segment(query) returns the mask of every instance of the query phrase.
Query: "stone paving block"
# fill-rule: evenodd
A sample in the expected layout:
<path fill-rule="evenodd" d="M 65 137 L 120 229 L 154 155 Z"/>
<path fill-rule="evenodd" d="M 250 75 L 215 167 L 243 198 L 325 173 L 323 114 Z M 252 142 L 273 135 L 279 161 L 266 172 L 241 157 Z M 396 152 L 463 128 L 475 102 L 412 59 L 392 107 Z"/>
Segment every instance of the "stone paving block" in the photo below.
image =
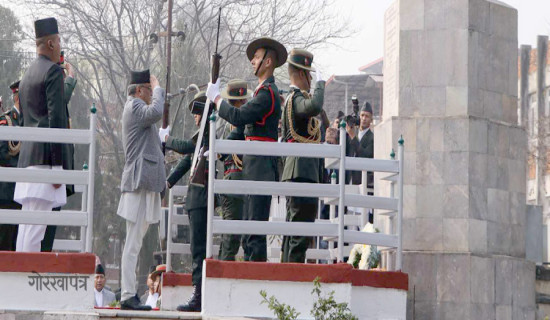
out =
<path fill-rule="evenodd" d="M 510 158 L 517 160 L 525 160 L 526 156 L 527 148 L 527 136 L 525 131 L 523 128 L 513 127 L 508 128 L 509 143 L 509 154 Z"/>
<path fill-rule="evenodd" d="M 499 120 L 503 119 L 502 100 L 502 94 L 486 89 L 483 92 L 483 99 L 484 117 L 495 120 Z M 493 78 L 489 79 L 490 76 L 488 74 L 482 77 L 488 77 L 485 79 L 485 83 L 489 83 L 494 80 Z"/>
<path fill-rule="evenodd" d="M 503 120 L 511 124 L 517 124 L 518 120 L 517 105 L 518 107 L 518 100 L 516 96 L 512 96 L 505 92 L 502 96 L 503 119 Z M 509 86 L 508 82 L 506 85 Z"/>
<path fill-rule="evenodd" d="M 416 152 L 414 151 L 405 151 L 408 149 L 405 149 L 404 156 L 405 159 L 404 164 L 404 175 L 403 180 L 404 184 L 408 185 L 412 185 L 416 184 Z"/>
<path fill-rule="evenodd" d="M 403 271 L 409 274 L 409 293 L 411 293 L 414 285 L 414 299 L 417 301 L 435 301 L 436 297 L 436 276 L 438 255 L 429 253 L 425 254 L 411 254 L 403 253 Z"/>
<path fill-rule="evenodd" d="M 495 319 L 495 305 L 477 303 L 473 303 L 471 304 L 470 305 L 470 318 L 473 319 Z"/>
<path fill-rule="evenodd" d="M 446 17 L 446 22 L 445 27 L 451 29 L 458 29 L 467 30 L 469 26 L 469 0 L 446 0 L 447 8 L 445 13 Z"/>
<path fill-rule="evenodd" d="M 488 125 L 486 120 L 471 119 L 469 123 L 469 134 L 470 152 L 476 152 L 485 154 L 487 153 L 488 137 Z"/>
<path fill-rule="evenodd" d="M 427 301 L 416 301 L 414 305 L 414 319 L 417 320 L 428 320 L 437 319 L 437 313 L 436 306 L 435 302 Z"/>
<path fill-rule="evenodd" d="M 418 108 L 417 104 L 420 98 L 416 97 L 418 91 L 409 86 L 410 87 L 401 87 L 399 94 L 399 115 L 404 117 L 413 116 Z"/>
<path fill-rule="evenodd" d="M 465 219 L 443 218 L 443 249 L 448 251 L 452 251 L 467 252 L 469 249 L 469 219 Z"/>
<path fill-rule="evenodd" d="M 466 320 L 471 319 L 469 310 L 463 304 L 448 302 L 442 302 L 437 304 L 437 313 L 438 319 L 443 320 L 457 320 L 455 319 Z"/>
<path fill-rule="evenodd" d="M 470 170 L 469 179 L 469 183 L 474 186 L 481 187 L 487 187 L 488 177 L 488 163 L 487 156 L 485 153 L 469 152 L 469 172 Z"/>
<path fill-rule="evenodd" d="M 414 218 L 417 216 L 416 205 L 417 198 L 416 193 L 416 185 L 404 185 L 403 188 L 403 217 L 406 218 Z M 389 196 L 389 191 L 388 194 Z"/>
<path fill-rule="evenodd" d="M 495 286 L 494 282 L 495 278 L 495 265 L 493 259 L 489 257 L 490 258 L 476 256 L 472 256 L 470 262 L 471 260 L 470 282 L 471 280 L 471 301 L 480 304 L 494 304 L 495 298 Z M 474 317 L 474 319 L 490 319 L 490 317 Z"/>
<path fill-rule="evenodd" d="M 425 152 L 430 152 L 430 138 L 432 134 L 430 131 L 430 126 L 431 118 L 421 118 L 417 120 L 416 127 L 417 134 L 416 139 L 416 150 L 418 153 Z M 442 151 L 444 150 L 439 150 Z"/>
<path fill-rule="evenodd" d="M 465 118 L 452 118 L 446 120 L 445 123 L 444 133 L 445 149 L 446 152 L 459 151 L 469 151 L 469 120 Z"/>
<path fill-rule="evenodd" d="M 416 230 L 416 218 L 410 218 L 412 219 L 404 218 L 402 220 L 402 236 L 403 250 L 418 250 L 419 248 L 415 240 Z"/>
<path fill-rule="evenodd" d="M 416 185 L 417 205 L 417 217 L 432 218 L 442 218 L 443 214 L 444 202 L 444 188 L 440 186 L 434 185 Z"/>
<path fill-rule="evenodd" d="M 424 26 L 426 30 L 443 29 L 445 28 L 445 3 L 437 0 L 425 0 L 425 4 L 424 9 L 425 9 L 424 18 L 425 19 Z"/>
<path fill-rule="evenodd" d="M 526 172 L 526 162 L 521 160 L 508 160 L 509 184 L 510 191 L 521 192 L 525 190 Z"/>
<path fill-rule="evenodd" d="M 501 320 L 512 320 L 512 308 L 511 306 L 503 305 L 497 305 L 496 308 L 496 319 Z"/>
<path fill-rule="evenodd" d="M 447 31 L 448 40 L 445 53 L 447 62 L 445 71 L 446 77 L 446 85 L 455 86 L 469 86 L 469 75 L 468 71 L 469 47 L 470 37 L 468 29 L 452 29 Z M 449 1 L 464 1 L 462 0 L 446 0 Z M 468 23 L 465 20 L 464 23 Z"/>
<path fill-rule="evenodd" d="M 514 257 L 521 258 L 525 258 L 526 254 L 526 242 L 525 225 L 511 225 L 511 243 L 510 254 Z M 542 243 L 542 236 L 540 240 Z"/>
<path fill-rule="evenodd" d="M 509 166 L 508 159 L 503 157 L 495 156 L 487 156 L 487 171 L 488 175 L 487 184 L 488 187 L 493 188 L 504 190 L 509 190 L 509 184 L 510 180 L 509 178 L 510 174 L 508 171 Z"/>
<path fill-rule="evenodd" d="M 436 185 L 440 186 L 444 184 L 444 152 L 417 152 L 417 158 L 416 156 L 417 165 L 416 163 L 417 174 L 416 172 L 417 179 L 416 181 L 418 185 Z"/>
<path fill-rule="evenodd" d="M 489 221 L 504 223 L 510 223 L 510 216 L 509 199 L 510 197 L 509 192 L 502 190 L 490 188 L 487 189 L 488 205 L 488 215 L 487 217 Z"/>
<path fill-rule="evenodd" d="M 511 225 L 509 224 L 488 221 L 487 226 L 488 250 L 489 253 L 506 255 L 510 255 L 511 249 L 511 240 L 512 236 L 511 231 Z"/>
<path fill-rule="evenodd" d="M 400 22 L 399 20 L 401 30 L 422 30 L 424 27 L 424 0 L 410 0 L 406 1 L 399 1 L 400 6 L 399 11 L 408 13 L 400 15 Z"/>
<path fill-rule="evenodd" d="M 487 222 L 483 220 L 473 219 L 469 219 L 469 246 L 470 252 L 478 254 L 487 254 Z"/>
<path fill-rule="evenodd" d="M 508 306 L 512 306 L 512 295 L 513 285 L 515 274 L 514 262 L 512 259 L 504 257 L 496 257 L 495 260 L 495 302 L 497 305 Z"/>
<path fill-rule="evenodd" d="M 468 87 L 462 86 L 446 86 L 446 116 L 453 116 L 464 115 L 468 114 Z"/>
<path fill-rule="evenodd" d="M 422 54 L 423 58 L 420 63 L 422 73 L 418 75 L 419 82 L 418 85 L 425 87 L 443 87 L 447 85 L 449 75 L 447 71 L 452 61 L 448 61 L 447 54 L 451 40 L 449 37 L 449 32 L 446 30 L 425 30 L 422 36 L 423 51 L 419 51 L 418 54 Z M 426 72 L 426 70 L 443 70 L 446 72 Z"/>
<path fill-rule="evenodd" d="M 474 186 L 469 186 L 469 212 L 470 218 L 485 220 L 487 219 L 487 189 Z"/>
<path fill-rule="evenodd" d="M 440 255 L 437 271 L 437 302 L 470 303 L 470 255 L 466 254 L 449 254 Z"/>
<path fill-rule="evenodd" d="M 514 259 L 513 263 L 515 276 L 512 281 L 513 307 L 530 308 L 535 306 L 535 285 L 535 274 L 536 270 L 535 263 L 521 259 Z"/>
<path fill-rule="evenodd" d="M 430 133 L 431 131 L 430 138 L 430 151 L 435 152 L 440 151 L 444 151 L 445 146 L 444 135 L 445 121 L 441 118 L 430 118 Z"/>
<path fill-rule="evenodd" d="M 468 218 L 469 216 L 468 212 L 469 206 L 469 196 L 468 187 L 465 185 L 446 185 L 445 189 L 443 205 L 443 213 L 444 217 L 449 218 Z M 405 190 L 404 195 L 406 196 Z"/>
<path fill-rule="evenodd" d="M 482 0 L 471 0 L 469 10 L 469 29 L 473 30 L 477 32 L 488 33 L 489 31 L 490 22 L 487 18 L 489 15 L 489 2 Z"/>
<path fill-rule="evenodd" d="M 415 248 L 423 250 L 429 250 L 438 251 L 442 250 L 443 246 L 443 227 L 442 218 L 417 218 L 415 222 L 415 233 L 414 240 Z"/>
<path fill-rule="evenodd" d="M 442 86 L 435 86 L 433 87 L 423 87 L 419 88 L 421 93 L 421 103 L 418 104 L 419 109 L 418 110 L 419 115 L 430 116 L 445 116 L 446 100 L 446 87 Z"/>
<path fill-rule="evenodd" d="M 490 3 L 490 11 L 489 15 L 490 27 L 489 33 L 498 37 L 510 40 L 517 41 L 518 28 L 517 25 L 517 10 L 499 1 L 498 2 L 492 1 Z"/>
<path fill-rule="evenodd" d="M 460 184 L 464 185 L 468 184 L 469 173 L 468 166 L 469 155 L 468 152 L 448 152 L 444 154 L 445 158 L 445 169 L 444 176 L 445 184 L 449 185 L 453 185 Z"/>

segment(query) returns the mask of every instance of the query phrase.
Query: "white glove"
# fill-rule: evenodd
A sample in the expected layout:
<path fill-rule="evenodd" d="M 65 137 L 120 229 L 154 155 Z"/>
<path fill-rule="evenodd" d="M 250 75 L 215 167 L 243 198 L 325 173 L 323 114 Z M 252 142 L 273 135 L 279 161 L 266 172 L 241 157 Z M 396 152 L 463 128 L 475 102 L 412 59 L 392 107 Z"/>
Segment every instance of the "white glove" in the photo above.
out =
<path fill-rule="evenodd" d="M 316 82 L 323 81 L 325 81 L 320 70 L 317 68 L 315 72 L 316 78 Z"/>
<path fill-rule="evenodd" d="M 159 137 L 161 142 L 165 142 L 166 141 L 166 137 L 170 135 L 169 134 L 170 127 L 169 126 L 166 128 L 162 128 L 162 126 L 159 130 Z"/>
<path fill-rule="evenodd" d="M 206 91 L 206 95 L 208 99 L 212 102 L 215 102 L 216 98 L 220 95 L 220 79 L 219 79 L 215 82 L 217 83 L 208 83 L 208 86 Z"/>
<path fill-rule="evenodd" d="M 209 150 L 208 150 L 204 152 L 203 156 L 208 158 L 209 156 Z"/>

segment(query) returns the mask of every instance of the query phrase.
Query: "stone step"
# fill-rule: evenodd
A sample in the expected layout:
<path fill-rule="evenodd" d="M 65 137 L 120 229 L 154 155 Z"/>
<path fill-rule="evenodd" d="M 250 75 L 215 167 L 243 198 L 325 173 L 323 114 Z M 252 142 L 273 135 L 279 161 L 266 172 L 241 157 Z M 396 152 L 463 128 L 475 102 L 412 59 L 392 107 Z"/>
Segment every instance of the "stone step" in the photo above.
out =
<path fill-rule="evenodd" d="M 0 320 L 100 320 L 104 319 L 136 320 L 153 320 L 176 319 L 186 320 L 188 319 L 217 320 L 250 320 L 250 318 L 234 317 L 215 317 L 201 316 L 200 313 L 190 312 L 155 311 L 149 311 L 109 310 L 100 310 L 97 309 L 88 311 L 49 311 L 45 312 L 27 311 L 8 311 L 0 310 Z"/>

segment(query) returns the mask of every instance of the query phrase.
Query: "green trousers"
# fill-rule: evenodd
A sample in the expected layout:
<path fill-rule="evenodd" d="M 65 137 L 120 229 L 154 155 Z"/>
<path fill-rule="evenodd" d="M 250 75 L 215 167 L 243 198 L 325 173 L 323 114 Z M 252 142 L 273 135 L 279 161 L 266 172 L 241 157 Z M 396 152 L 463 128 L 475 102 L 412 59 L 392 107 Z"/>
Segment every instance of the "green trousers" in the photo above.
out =
<path fill-rule="evenodd" d="M 318 207 L 318 198 L 292 197 L 287 197 L 287 214 L 286 221 L 297 222 L 314 222 L 317 215 Z M 306 253 L 311 237 L 297 236 L 283 236 L 282 256 L 281 261 L 284 262 L 305 263 L 306 257 Z"/>
<path fill-rule="evenodd" d="M 224 220 L 242 220 L 243 212 L 243 200 L 241 197 L 227 196 L 226 195 L 219 197 L 221 198 L 222 212 L 222 216 Z M 219 260 L 231 261 L 235 261 L 235 256 L 239 249 L 241 242 L 241 235 L 229 234 L 222 234 L 222 241 L 220 247 Z"/>
<path fill-rule="evenodd" d="M 201 208 L 192 209 L 188 211 L 190 227 L 190 247 L 192 259 L 192 284 L 196 286 L 201 286 L 202 282 L 202 274 L 203 262 L 206 256 L 206 240 L 207 218 L 207 210 L 206 206 Z"/>

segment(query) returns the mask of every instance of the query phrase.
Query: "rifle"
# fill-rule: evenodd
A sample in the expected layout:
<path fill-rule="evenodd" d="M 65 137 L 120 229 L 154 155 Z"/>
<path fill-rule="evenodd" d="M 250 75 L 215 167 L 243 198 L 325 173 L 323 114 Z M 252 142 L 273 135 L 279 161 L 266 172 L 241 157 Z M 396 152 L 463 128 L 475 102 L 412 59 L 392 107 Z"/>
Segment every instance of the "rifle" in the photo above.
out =
<path fill-rule="evenodd" d="M 207 149 L 202 144 L 205 129 L 210 108 L 211 101 L 207 98 L 202 115 L 201 120 L 198 138 L 195 147 L 195 149 L 192 161 L 192 170 L 190 176 L 191 177 L 190 182 L 191 184 L 204 187 L 206 184 L 207 179 L 205 173 L 206 163 L 206 158 L 203 156 Z M 218 48 L 220 27 L 221 15 L 221 6 L 219 9 L 217 31 L 216 44 L 215 51 L 211 58 L 212 67 L 211 72 L 211 82 L 214 83 L 217 81 L 219 74 L 221 55 L 218 54 Z M 215 133 L 209 133 L 214 135 Z"/>

